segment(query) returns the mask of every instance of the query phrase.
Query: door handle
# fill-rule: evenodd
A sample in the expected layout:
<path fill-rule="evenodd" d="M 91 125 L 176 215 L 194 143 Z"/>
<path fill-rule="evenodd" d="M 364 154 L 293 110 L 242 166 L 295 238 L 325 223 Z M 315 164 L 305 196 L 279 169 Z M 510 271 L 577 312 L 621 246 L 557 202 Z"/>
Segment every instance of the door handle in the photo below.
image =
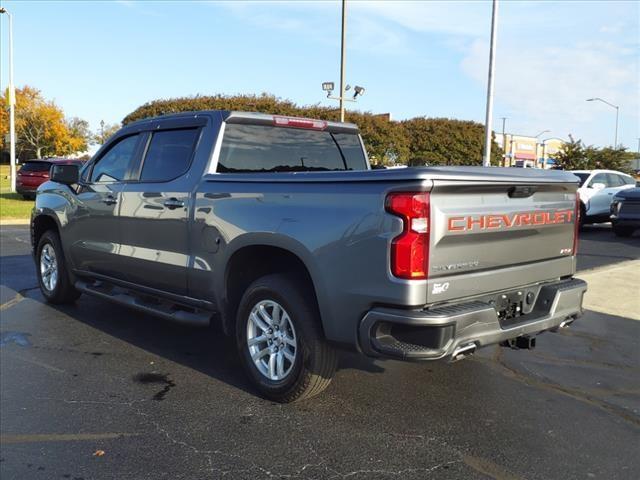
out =
<path fill-rule="evenodd" d="M 117 199 L 113 196 L 112 195 L 108 195 L 101 201 L 107 205 L 113 205 L 117 203 Z"/>
<path fill-rule="evenodd" d="M 167 200 L 162 204 L 166 207 L 171 210 L 178 208 L 184 207 L 184 202 L 175 198 L 171 198 Z"/>

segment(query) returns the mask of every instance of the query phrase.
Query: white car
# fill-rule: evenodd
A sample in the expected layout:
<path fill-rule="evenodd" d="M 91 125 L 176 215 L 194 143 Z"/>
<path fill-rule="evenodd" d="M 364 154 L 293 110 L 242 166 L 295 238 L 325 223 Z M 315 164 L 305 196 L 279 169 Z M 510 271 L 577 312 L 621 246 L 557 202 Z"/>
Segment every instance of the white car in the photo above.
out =
<path fill-rule="evenodd" d="M 635 187 L 636 183 L 635 179 L 631 176 L 618 171 L 606 170 L 575 170 L 570 172 L 580 178 L 580 185 L 578 192 L 581 202 L 581 207 L 580 218 L 581 224 L 603 222 L 609 222 L 610 208 L 613 198 L 616 193 L 622 190 Z"/>

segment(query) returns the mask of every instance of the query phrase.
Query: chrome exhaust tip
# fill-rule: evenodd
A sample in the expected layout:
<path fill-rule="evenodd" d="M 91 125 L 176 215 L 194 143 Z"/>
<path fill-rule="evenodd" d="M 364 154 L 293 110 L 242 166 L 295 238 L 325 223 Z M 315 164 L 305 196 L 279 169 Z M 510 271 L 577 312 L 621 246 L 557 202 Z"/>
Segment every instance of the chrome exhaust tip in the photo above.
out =
<path fill-rule="evenodd" d="M 477 347 L 475 343 L 469 343 L 456 348 L 451 356 L 450 362 L 455 362 L 463 359 L 473 354 Z"/>
<path fill-rule="evenodd" d="M 563 321 L 556 327 L 551 330 L 551 331 L 555 333 L 562 329 L 568 328 L 575 320 L 575 318 L 571 317 L 569 317 Z"/>

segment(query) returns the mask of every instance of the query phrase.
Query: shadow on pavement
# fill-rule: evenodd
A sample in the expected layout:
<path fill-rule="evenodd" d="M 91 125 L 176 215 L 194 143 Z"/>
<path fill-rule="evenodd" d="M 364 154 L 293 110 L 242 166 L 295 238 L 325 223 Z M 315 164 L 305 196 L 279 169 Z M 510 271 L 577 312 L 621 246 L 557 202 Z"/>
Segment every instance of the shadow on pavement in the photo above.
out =
<path fill-rule="evenodd" d="M 640 230 L 636 231 L 632 237 L 619 237 L 614 234 L 610 224 L 595 224 L 583 226 L 579 234 L 578 254 L 577 263 L 577 270 L 583 270 L 597 268 L 640 258 Z"/>
<path fill-rule="evenodd" d="M 202 328 L 180 325 L 84 294 L 74 305 L 50 305 L 45 302 L 39 290 L 34 289 L 26 292 L 24 296 L 41 303 L 102 332 L 158 356 L 198 371 L 253 395 L 257 394 L 247 382 L 236 351 L 233 339 L 224 334 L 215 316 L 210 327 Z M 341 352 L 338 370 L 360 370 L 371 373 L 381 373 L 386 370 L 379 366 L 371 359 L 348 352 Z M 31 284 L 36 283 L 33 277 Z"/>

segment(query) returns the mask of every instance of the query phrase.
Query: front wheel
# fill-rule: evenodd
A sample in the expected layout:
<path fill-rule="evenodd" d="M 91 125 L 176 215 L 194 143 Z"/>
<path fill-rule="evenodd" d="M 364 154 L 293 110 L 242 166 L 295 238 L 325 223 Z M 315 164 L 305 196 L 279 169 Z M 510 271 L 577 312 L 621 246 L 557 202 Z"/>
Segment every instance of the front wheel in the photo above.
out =
<path fill-rule="evenodd" d="M 47 302 L 57 304 L 72 303 L 80 296 L 80 292 L 73 287 L 69 278 L 66 266 L 59 236 L 54 230 L 48 230 L 41 237 L 38 244 L 36 252 L 36 261 L 37 275 L 40 289 Z"/>
<path fill-rule="evenodd" d="M 320 327 L 320 320 L 313 296 L 290 276 L 275 274 L 263 277 L 253 282 L 245 292 L 239 305 L 236 324 L 236 342 L 242 363 L 252 383 L 265 397 L 278 402 L 287 403 L 311 397 L 321 392 L 329 385 L 337 364 L 337 352 L 325 340 Z"/>

